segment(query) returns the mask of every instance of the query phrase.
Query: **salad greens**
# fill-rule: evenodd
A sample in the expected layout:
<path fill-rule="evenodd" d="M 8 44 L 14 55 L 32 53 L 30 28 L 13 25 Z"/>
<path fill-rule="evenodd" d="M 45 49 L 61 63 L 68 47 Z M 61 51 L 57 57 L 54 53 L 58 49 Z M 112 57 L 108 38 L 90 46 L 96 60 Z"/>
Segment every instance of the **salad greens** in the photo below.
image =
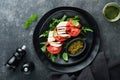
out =
<path fill-rule="evenodd" d="M 39 38 L 43 37 L 47 37 L 49 33 L 49 31 L 45 31 L 44 33 L 39 36 Z"/>
<path fill-rule="evenodd" d="M 72 18 L 67 18 L 67 21 L 72 20 L 80 21 L 79 20 L 79 16 L 77 15 Z"/>
<path fill-rule="evenodd" d="M 33 15 L 29 18 L 27 19 L 24 25 L 25 29 L 28 29 L 32 23 L 38 19 L 38 14 L 35 14 Z"/>
<path fill-rule="evenodd" d="M 84 26 L 83 25 L 82 30 L 84 33 L 89 32 L 93 32 L 93 30 Z"/>
<path fill-rule="evenodd" d="M 55 28 L 60 22 L 72 20 L 74 25 L 77 26 L 79 25 L 79 16 L 77 16 L 77 15 L 71 18 L 68 18 L 65 14 L 63 17 L 59 19 L 54 18 L 53 17 L 49 26 L 49 30 L 45 31 L 44 33 L 39 36 L 39 38 L 46 37 L 44 38 L 48 37 L 49 31 L 56 29 Z M 61 56 L 64 61 L 68 61 L 69 58 L 67 53 L 66 52 L 60 53 L 53 55 L 55 54 L 50 54 L 50 53 L 46 51 L 46 42 L 42 42 L 39 44 L 43 45 L 41 48 L 41 50 L 45 53 L 47 53 L 49 58 L 54 62 L 55 61 L 55 57 L 56 58 L 60 59 Z M 83 26 L 82 26 L 81 30 L 82 30 L 81 34 L 84 33 L 89 32 L 93 32 L 93 30 L 87 27 Z M 26 28 L 28 28 L 27 25 L 28 27 L 31 23 L 33 19 L 28 19 L 28 22 L 26 24 Z M 65 44 L 66 47 L 67 43 L 67 41 Z M 36 16 L 34 15 L 35 16 L 31 18 L 33 18 Z"/>
<path fill-rule="evenodd" d="M 68 54 L 64 52 L 62 55 L 62 58 L 66 61 L 68 61 Z"/>
<path fill-rule="evenodd" d="M 39 44 L 43 45 L 41 48 L 42 52 L 46 52 L 46 42 L 42 42 Z"/>
<path fill-rule="evenodd" d="M 57 26 L 57 24 L 63 21 L 66 21 L 64 20 L 68 17 L 65 15 L 60 19 L 53 18 L 52 21 L 52 22 L 49 26 L 51 31 L 52 30 Z"/>
<path fill-rule="evenodd" d="M 50 58 L 52 61 L 53 63 L 55 60 L 55 56 L 52 54 L 50 54 Z"/>

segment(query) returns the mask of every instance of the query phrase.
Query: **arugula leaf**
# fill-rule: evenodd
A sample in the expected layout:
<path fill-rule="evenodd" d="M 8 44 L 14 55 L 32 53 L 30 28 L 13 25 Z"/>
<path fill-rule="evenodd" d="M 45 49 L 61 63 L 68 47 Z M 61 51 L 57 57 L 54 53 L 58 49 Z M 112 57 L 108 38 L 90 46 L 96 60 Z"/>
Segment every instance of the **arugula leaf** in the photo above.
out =
<path fill-rule="evenodd" d="M 53 18 L 52 21 L 52 22 L 49 26 L 51 31 L 52 30 L 53 30 L 60 21 L 57 19 Z"/>
<path fill-rule="evenodd" d="M 47 37 L 49 33 L 49 31 L 45 31 L 44 33 L 39 36 L 39 38 L 43 37 Z"/>
<path fill-rule="evenodd" d="M 50 57 L 53 63 L 55 61 L 55 57 L 52 53 L 50 56 Z"/>
<path fill-rule="evenodd" d="M 67 21 L 71 20 L 75 20 L 79 22 L 79 16 L 77 15 L 72 18 L 67 18 Z"/>
<path fill-rule="evenodd" d="M 89 32 L 93 32 L 93 30 L 87 27 L 84 27 L 83 25 L 82 30 L 84 33 Z"/>
<path fill-rule="evenodd" d="M 45 46 L 41 47 L 42 52 L 46 52 L 46 45 L 43 45 Z"/>
<path fill-rule="evenodd" d="M 38 14 L 35 14 L 33 15 L 29 18 L 27 19 L 24 25 L 25 29 L 28 29 L 32 23 L 38 19 Z"/>
<path fill-rule="evenodd" d="M 65 14 L 60 20 L 60 22 L 65 21 L 65 20 L 67 17 Z"/>
<path fill-rule="evenodd" d="M 39 44 L 44 44 L 45 46 L 46 42 L 42 42 Z"/>
<path fill-rule="evenodd" d="M 79 16 L 77 14 L 75 17 L 74 15 L 74 20 L 78 20 L 79 18 Z"/>
<path fill-rule="evenodd" d="M 66 61 L 68 61 L 68 54 L 64 52 L 62 55 L 62 58 Z"/>

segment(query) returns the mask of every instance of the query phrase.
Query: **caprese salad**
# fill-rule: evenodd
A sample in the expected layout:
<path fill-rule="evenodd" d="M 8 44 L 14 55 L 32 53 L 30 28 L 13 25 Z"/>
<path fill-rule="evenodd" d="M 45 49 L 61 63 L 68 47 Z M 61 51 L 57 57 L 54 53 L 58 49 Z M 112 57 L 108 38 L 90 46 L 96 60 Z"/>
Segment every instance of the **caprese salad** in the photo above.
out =
<path fill-rule="evenodd" d="M 53 55 L 52 56 L 52 57 L 50 56 L 52 60 L 53 62 L 55 57 L 53 57 L 55 55 L 62 54 L 60 53 L 63 47 L 63 45 L 67 39 L 72 38 L 74 38 L 81 34 L 82 30 L 84 32 L 91 31 L 89 32 L 93 32 L 93 30 L 89 28 L 82 26 L 80 22 L 79 21 L 79 17 L 77 16 L 72 17 L 74 18 L 67 18 L 67 17 L 65 14 L 61 19 L 57 19 L 53 18 L 53 22 L 51 23 L 49 27 L 51 28 L 45 32 L 44 33 L 40 35 L 40 39 L 42 37 L 46 37 L 46 41 L 41 43 L 43 44 L 44 42 L 44 45 L 41 49 L 42 51 L 48 53 L 49 55 Z M 64 52 L 63 54 L 63 58 L 66 62 L 68 59 L 68 57 L 66 52 Z"/>

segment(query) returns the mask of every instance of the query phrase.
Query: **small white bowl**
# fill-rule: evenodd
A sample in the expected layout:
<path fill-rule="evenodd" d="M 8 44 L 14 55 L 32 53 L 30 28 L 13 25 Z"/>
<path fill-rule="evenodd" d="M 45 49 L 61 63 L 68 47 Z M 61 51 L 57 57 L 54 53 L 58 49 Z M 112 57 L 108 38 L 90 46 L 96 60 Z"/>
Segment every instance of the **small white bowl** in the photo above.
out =
<path fill-rule="evenodd" d="M 103 10 L 103 14 L 105 18 L 106 19 L 111 22 L 114 22 L 119 20 L 120 18 L 120 8 L 119 4 L 118 4 L 115 2 L 109 2 L 111 3 L 107 3 L 104 7 Z M 108 6 L 113 6 L 119 9 L 119 13 L 117 17 L 113 19 L 108 19 L 105 15 L 105 11 Z"/>

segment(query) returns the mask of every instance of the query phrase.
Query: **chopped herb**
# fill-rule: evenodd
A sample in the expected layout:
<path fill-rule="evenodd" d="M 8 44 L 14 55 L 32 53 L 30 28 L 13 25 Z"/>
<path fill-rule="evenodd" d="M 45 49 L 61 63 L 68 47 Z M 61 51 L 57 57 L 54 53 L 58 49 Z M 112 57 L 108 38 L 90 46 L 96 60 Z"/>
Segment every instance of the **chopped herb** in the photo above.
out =
<path fill-rule="evenodd" d="M 27 19 L 24 25 L 25 29 L 28 29 L 32 23 L 38 19 L 38 14 L 35 14 L 33 15 L 29 18 Z"/>
<path fill-rule="evenodd" d="M 64 52 L 62 55 L 62 58 L 66 61 L 68 61 L 68 54 Z"/>

